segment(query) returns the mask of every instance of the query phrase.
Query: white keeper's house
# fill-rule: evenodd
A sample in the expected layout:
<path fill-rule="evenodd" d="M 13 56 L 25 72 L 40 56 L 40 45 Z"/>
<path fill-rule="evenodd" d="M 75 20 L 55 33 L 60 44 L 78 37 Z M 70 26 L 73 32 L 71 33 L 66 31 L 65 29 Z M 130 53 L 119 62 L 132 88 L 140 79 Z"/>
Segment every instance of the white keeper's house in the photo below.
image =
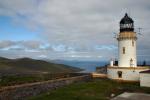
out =
<path fill-rule="evenodd" d="M 111 79 L 127 81 L 140 81 L 140 73 L 141 71 L 145 71 L 149 69 L 148 67 L 144 66 L 137 66 L 136 48 L 137 35 L 135 31 L 134 30 L 134 21 L 129 17 L 127 13 L 126 13 L 124 17 L 121 19 L 120 24 L 120 31 L 117 37 L 118 45 L 118 65 L 115 66 L 113 63 L 113 61 L 112 60 L 110 64 L 107 68 L 107 77 Z M 149 79 L 150 81 L 150 78 Z"/>

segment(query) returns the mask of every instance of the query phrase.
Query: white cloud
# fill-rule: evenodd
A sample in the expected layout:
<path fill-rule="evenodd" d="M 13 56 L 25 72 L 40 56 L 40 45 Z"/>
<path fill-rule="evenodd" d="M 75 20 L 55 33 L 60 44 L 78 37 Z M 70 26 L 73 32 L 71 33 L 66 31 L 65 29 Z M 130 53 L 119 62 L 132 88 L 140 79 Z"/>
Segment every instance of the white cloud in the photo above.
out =
<path fill-rule="evenodd" d="M 5 41 L 0 41 L 0 49 L 6 48 L 16 44 L 17 43 L 7 40 Z"/>
<path fill-rule="evenodd" d="M 138 43 L 138 48 L 141 49 L 145 48 L 149 48 L 149 31 L 150 33 L 149 27 L 150 19 L 149 21 L 150 12 L 149 14 L 150 8 L 150 4 L 148 0 L 10 0 L 0 0 L 0 16 L 4 15 L 12 18 L 14 24 L 18 25 L 22 25 L 27 27 L 33 31 L 40 28 L 42 31 L 40 35 L 42 39 L 48 41 L 49 46 L 43 46 L 44 51 L 47 47 L 47 53 L 49 49 L 49 51 L 58 52 L 76 52 L 76 54 L 80 54 L 81 51 L 89 53 L 99 51 L 100 55 L 105 56 L 114 56 L 107 50 L 112 50 L 112 52 L 116 52 L 116 47 L 117 41 L 113 37 L 113 32 L 119 32 L 119 20 L 123 17 L 125 12 L 128 12 L 131 17 L 135 20 L 135 24 L 136 28 L 141 26 L 143 29 L 144 38 L 139 38 Z M 35 41 L 26 41 L 21 43 L 21 45 L 29 49 L 36 49 L 41 47 L 41 45 L 46 45 Z M 4 46 L 9 46 L 13 44 L 8 43 Z M 48 54 L 53 56 L 57 55 L 57 53 L 53 54 Z M 4 47 L 3 45 L 0 45 L 0 49 Z M 28 32 L 27 35 L 31 35 Z M 95 46 L 99 46 L 96 49 Z M 148 53 L 141 51 L 144 53 Z M 63 54 L 66 56 L 68 55 Z"/>

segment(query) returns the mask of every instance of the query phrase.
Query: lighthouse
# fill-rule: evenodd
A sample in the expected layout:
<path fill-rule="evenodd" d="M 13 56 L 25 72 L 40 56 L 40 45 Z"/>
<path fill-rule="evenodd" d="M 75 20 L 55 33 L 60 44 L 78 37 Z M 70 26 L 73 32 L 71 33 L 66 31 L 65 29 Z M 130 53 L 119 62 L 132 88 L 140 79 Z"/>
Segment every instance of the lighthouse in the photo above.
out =
<path fill-rule="evenodd" d="M 107 66 L 107 77 L 110 79 L 125 81 L 139 81 L 140 79 L 140 74 L 138 74 L 142 71 L 144 71 L 150 69 L 146 66 L 137 66 L 136 48 L 137 35 L 135 31 L 134 30 L 134 22 L 132 18 L 126 13 L 122 19 L 120 21 L 119 26 L 120 28 L 119 33 L 117 37 L 118 45 L 118 65 L 115 64 L 114 66 L 113 61 L 110 62 L 110 66 Z"/>
<path fill-rule="evenodd" d="M 137 63 L 136 50 L 136 41 L 137 39 L 136 32 L 134 32 L 134 20 L 133 22 L 132 18 L 129 17 L 127 13 L 126 13 L 124 17 L 121 19 L 120 24 L 120 32 L 117 39 L 118 41 L 118 49 L 119 47 L 118 55 L 119 59 L 118 60 L 118 66 L 121 67 L 137 67 Z"/>

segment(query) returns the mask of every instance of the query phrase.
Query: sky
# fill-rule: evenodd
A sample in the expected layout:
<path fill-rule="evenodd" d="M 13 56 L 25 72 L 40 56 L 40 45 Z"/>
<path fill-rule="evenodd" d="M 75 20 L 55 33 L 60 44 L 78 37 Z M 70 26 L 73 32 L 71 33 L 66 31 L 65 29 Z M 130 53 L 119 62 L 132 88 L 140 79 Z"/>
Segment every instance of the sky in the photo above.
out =
<path fill-rule="evenodd" d="M 28 57 L 36 59 L 48 59 L 52 60 L 56 59 L 69 60 L 96 60 L 100 61 L 105 60 L 110 60 L 112 57 L 117 59 L 118 51 L 117 41 L 114 35 L 119 33 L 119 22 L 126 12 L 134 20 L 135 28 L 135 32 L 139 33 L 138 28 L 142 28 L 143 29 L 139 32 L 143 35 L 138 35 L 137 46 L 137 54 L 138 60 L 150 60 L 150 38 L 149 40 L 150 32 L 150 1 L 148 0 L 0 0 L 0 56 L 10 58 L 17 58 Z"/>

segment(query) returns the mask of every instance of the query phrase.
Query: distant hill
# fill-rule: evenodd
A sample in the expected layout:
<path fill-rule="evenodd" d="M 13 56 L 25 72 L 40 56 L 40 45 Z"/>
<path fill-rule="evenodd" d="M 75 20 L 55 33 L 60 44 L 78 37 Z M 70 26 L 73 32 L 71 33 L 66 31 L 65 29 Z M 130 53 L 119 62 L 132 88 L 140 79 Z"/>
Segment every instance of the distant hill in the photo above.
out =
<path fill-rule="evenodd" d="M 0 74 L 19 74 L 17 73 L 21 74 L 19 73 L 24 74 L 26 74 L 30 73 L 28 74 L 41 73 L 57 73 L 72 72 L 76 72 L 82 70 L 78 68 L 77 68 L 62 64 L 56 64 L 45 61 L 32 59 L 30 58 L 13 59 L 9 59 L 1 57 L 0 58 Z"/>

